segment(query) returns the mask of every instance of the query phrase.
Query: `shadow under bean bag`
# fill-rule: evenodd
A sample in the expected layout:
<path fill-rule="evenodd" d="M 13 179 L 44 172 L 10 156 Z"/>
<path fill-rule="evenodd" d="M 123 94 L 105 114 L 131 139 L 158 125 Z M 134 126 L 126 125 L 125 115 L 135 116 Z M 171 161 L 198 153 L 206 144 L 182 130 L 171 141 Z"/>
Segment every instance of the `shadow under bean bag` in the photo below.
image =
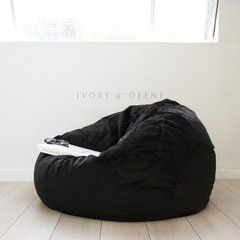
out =
<path fill-rule="evenodd" d="M 110 115 L 89 126 L 55 137 L 69 141 L 71 144 L 102 152 L 98 157 L 92 155 L 76 157 L 67 155 L 53 156 L 41 153 L 36 161 L 34 176 L 35 186 L 39 196 L 45 205 L 60 212 L 86 217 L 109 220 L 130 221 L 139 221 L 158 220 L 191 214 L 199 211 L 205 207 L 209 200 L 215 178 L 215 158 L 214 147 L 205 128 L 194 112 L 176 102 L 167 100 L 148 105 L 131 106 L 121 112 Z"/>

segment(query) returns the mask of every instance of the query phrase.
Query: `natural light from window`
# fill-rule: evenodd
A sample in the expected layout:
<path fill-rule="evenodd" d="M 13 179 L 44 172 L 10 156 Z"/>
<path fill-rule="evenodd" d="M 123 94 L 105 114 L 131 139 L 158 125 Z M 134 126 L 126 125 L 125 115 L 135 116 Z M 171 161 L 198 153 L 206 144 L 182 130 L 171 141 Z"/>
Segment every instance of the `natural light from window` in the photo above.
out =
<path fill-rule="evenodd" d="M 216 29 L 218 5 L 218 0 L 0 0 L 0 40 L 3 41 L 125 41 L 168 42 L 212 42 L 216 37 Z"/>

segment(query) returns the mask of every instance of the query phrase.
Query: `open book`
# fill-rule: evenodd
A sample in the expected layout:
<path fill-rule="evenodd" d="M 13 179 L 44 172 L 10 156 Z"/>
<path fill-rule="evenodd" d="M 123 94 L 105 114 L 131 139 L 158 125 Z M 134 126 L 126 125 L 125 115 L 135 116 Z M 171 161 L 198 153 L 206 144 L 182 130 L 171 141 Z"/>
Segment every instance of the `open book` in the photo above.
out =
<path fill-rule="evenodd" d="M 82 156 L 86 156 L 90 155 L 99 156 L 101 152 L 99 152 L 85 148 L 84 148 L 69 144 L 69 146 L 68 147 L 59 145 L 43 143 L 38 145 L 38 151 L 41 152 L 52 155 L 56 156 L 59 155 L 63 155 Z"/>

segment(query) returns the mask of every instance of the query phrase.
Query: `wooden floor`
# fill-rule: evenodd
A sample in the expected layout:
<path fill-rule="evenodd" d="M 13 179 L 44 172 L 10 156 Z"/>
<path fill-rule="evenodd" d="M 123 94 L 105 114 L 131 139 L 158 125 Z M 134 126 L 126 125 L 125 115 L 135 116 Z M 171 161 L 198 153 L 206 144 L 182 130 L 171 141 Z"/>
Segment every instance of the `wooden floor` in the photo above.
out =
<path fill-rule="evenodd" d="M 126 223 L 94 220 L 66 215 L 49 209 L 43 205 L 37 196 L 34 188 L 33 183 L 0 183 L 0 239 L 3 240 L 41 240 L 76 240 L 120 240 L 175 240 L 240 240 L 240 179 L 238 180 L 218 180 L 215 184 L 210 203 L 205 210 L 197 214 L 185 217 L 161 221 L 151 222 Z"/>

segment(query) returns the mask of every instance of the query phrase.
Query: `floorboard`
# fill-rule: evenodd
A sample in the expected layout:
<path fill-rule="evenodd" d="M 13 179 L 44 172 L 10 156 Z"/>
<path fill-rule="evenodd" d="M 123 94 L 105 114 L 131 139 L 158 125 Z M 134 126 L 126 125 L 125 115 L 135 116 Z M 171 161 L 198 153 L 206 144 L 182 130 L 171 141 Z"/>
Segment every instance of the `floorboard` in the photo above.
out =
<path fill-rule="evenodd" d="M 146 222 L 119 222 L 103 221 L 78 217 L 59 213 L 44 206 L 36 194 L 33 183 L 0 183 L 0 240 L 77 240 L 176 240 L 240 240 L 240 180 L 218 180 L 215 184 L 210 203 L 204 210 L 196 214 L 190 216 L 160 221 Z"/>
<path fill-rule="evenodd" d="M 217 181 L 214 186 L 214 189 L 212 193 L 211 199 L 212 201 L 216 206 L 221 211 L 233 222 L 240 228 L 240 197 L 231 190 L 225 186 L 225 185 L 220 182 Z"/>
<path fill-rule="evenodd" d="M 240 179 L 227 179 L 223 180 L 218 180 L 227 187 L 234 192 L 239 196 L 240 196 Z"/>
<path fill-rule="evenodd" d="M 32 183 L 20 183 L 20 184 L 16 186 L 13 190 L 4 195 L 0 200 L 0 237 L 5 233 L 24 211 L 33 201 L 36 197 L 36 193 L 34 187 Z"/>
<path fill-rule="evenodd" d="M 1 239 L 2 240 L 47 240 L 50 238 L 53 231 L 60 217 L 60 213 L 50 209 L 43 205 L 37 197 L 34 201 L 18 219 L 15 223 Z"/>
<path fill-rule="evenodd" d="M 52 235 L 51 240 L 99 240 L 100 237 L 101 221 L 97 220 L 90 219 L 72 216 L 63 214 L 60 219 Z"/>
<path fill-rule="evenodd" d="M 20 183 L 14 182 L 0 182 L 0 199 L 6 194 L 19 184 Z"/>
<path fill-rule="evenodd" d="M 163 240 L 167 239 L 174 240 L 199 240 L 200 238 L 191 226 L 189 222 L 188 222 L 186 218 L 183 217 L 181 218 L 172 219 L 160 221 L 148 222 L 146 223 L 148 228 L 151 239 L 152 240 Z"/>
<path fill-rule="evenodd" d="M 101 240 L 150 240 L 146 225 L 144 222 L 130 222 L 132 223 L 126 222 L 120 222 L 102 221 Z"/>
<path fill-rule="evenodd" d="M 210 202 L 206 208 L 202 211 L 196 214 L 187 217 L 187 218 L 191 224 L 202 240 L 227 240 L 225 239 L 234 240 L 239 240 L 240 238 L 240 229 L 227 218 L 220 210 L 215 207 L 213 203 Z"/>

